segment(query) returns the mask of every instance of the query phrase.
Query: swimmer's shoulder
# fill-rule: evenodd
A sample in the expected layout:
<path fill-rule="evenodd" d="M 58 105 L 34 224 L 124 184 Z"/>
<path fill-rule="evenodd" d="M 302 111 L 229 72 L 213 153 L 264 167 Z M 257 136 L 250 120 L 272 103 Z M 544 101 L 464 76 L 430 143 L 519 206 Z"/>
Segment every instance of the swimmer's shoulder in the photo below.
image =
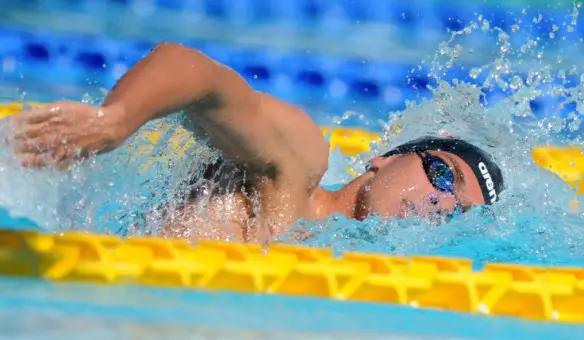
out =
<path fill-rule="evenodd" d="M 321 129 L 316 123 L 308 114 L 308 113 L 299 107 L 266 93 L 258 93 L 260 104 L 259 106 L 262 111 L 263 115 L 274 121 L 273 125 L 277 131 L 285 146 L 285 153 L 287 158 L 282 160 L 284 167 L 288 167 L 292 171 L 302 171 L 308 175 L 308 179 L 312 184 L 317 186 L 328 167 L 329 151 L 329 145 L 324 137 Z"/>

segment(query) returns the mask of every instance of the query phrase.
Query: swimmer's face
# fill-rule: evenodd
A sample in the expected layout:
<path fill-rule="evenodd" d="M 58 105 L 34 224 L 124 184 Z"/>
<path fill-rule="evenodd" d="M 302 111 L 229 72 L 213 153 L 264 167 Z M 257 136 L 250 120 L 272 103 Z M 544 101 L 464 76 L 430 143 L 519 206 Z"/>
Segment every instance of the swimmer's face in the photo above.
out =
<path fill-rule="evenodd" d="M 422 153 L 401 154 L 388 157 L 377 157 L 371 160 L 369 171 L 364 176 L 364 184 L 360 187 L 356 217 L 362 219 L 370 215 L 375 214 L 380 216 L 404 218 L 412 215 L 416 215 L 426 218 L 434 216 L 442 216 L 466 210 L 473 206 L 485 203 L 482 194 L 480 186 L 470 166 L 457 156 L 447 152 L 435 151 L 427 151 Z"/>

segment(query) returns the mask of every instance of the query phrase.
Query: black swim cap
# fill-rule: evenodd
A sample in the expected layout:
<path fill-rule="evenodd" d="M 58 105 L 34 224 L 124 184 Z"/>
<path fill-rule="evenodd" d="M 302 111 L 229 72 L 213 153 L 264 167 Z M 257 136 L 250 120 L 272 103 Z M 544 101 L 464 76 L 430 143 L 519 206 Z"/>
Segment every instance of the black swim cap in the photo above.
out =
<path fill-rule="evenodd" d="M 448 152 L 457 156 L 464 160 L 472 169 L 480 185 L 484 199 L 486 204 L 491 204 L 497 201 L 500 193 L 504 188 L 504 180 L 500 168 L 494 163 L 489 155 L 477 147 L 463 140 L 451 137 L 425 137 L 408 142 L 399 146 L 383 155 L 382 157 L 387 157 L 398 154 L 403 154 L 431 150 Z"/>

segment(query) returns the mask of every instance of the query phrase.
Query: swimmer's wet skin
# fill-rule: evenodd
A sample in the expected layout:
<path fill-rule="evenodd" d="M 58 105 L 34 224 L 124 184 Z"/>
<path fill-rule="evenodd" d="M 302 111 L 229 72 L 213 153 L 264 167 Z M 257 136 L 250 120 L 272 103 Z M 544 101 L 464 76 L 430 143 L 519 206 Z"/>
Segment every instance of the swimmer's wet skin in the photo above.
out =
<path fill-rule="evenodd" d="M 25 166 L 36 167 L 55 165 L 64 167 L 77 159 L 114 150 L 148 121 L 179 111 L 184 111 L 186 128 L 207 135 L 211 143 L 223 154 L 223 158 L 237 165 L 245 174 L 245 186 L 252 189 L 254 195 L 241 195 L 232 203 L 233 216 L 227 216 L 236 240 L 265 242 L 266 238 L 285 231 L 285 226 L 301 218 L 313 220 L 339 213 L 351 218 L 362 220 L 371 215 L 405 217 L 413 213 L 428 217 L 469 209 L 474 205 L 490 204 L 498 198 L 503 186 L 500 170 L 483 151 L 461 140 L 439 138 L 425 139 L 409 143 L 371 161 L 368 171 L 335 192 L 326 191 L 318 185 L 328 166 L 329 147 L 316 123 L 302 110 L 268 94 L 255 91 L 236 72 L 195 50 L 172 43 L 163 43 L 129 70 L 115 86 L 101 106 L 95 107 L 76 102 L 56 102 L 9 118 L 14 127 L 13 145 Z M 198 219 L 186 217 L 181 223 L 171 223 L 167 229 L 173 235 L 187 235 L 191 238 L 220 238 L 224 236 L 196 233 Z M 188 215 L 188 205 L 179 214 Z M 250 204 L 257 204 L 257 209 L 249 209 Z M 269 229 L 269 233 L 255 232 Z"/>

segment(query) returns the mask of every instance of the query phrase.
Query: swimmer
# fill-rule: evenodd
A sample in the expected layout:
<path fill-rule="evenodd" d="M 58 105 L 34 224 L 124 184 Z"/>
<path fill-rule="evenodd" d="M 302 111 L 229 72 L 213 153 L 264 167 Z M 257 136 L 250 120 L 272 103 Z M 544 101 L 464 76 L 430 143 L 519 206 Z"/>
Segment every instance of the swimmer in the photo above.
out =
<path fill-rule="evenodd" d="M 477 205 L 491 204 L 497 201 L 504 186 L 500 169 L 484 151 L 460 139 L 445 137 L 422 137 L 370 160 L 366 172 L 348 183 L 341 190 L 330 192 L 319 186 L 328 165 L 329 147 L 318 125 L 302 110 L 269 94 L 256 91 L 237 73 L 196 50 L 174 43 L 161 43 L 124 75 L 99 107 L 77 102 L 57 102 L 13 116 L 13 146 L 25 166 L 33 167 L 58 166 L 64 167 L 81 158 L 114 150 L 147 122 L 180 111 L 184 112 L 185 128 L 194 131 L 201 131 L 222 154 L 222 158 L 207 169 L 205 177 L 231 178 L 236 199 L 224 199 L 223 190 L 209 206 L 210 219 L 226 218 L 219 211 L 230 211 L 227 228 L 211 233 L 196 233 L 201 216 L 193 216 L 192 204 L 184 205 L 176 215 L 181 217 L 180 222 L 170 223 L 166 230 L 171 234 L 193 239 L 228 237 L 237 241 L 264 242 L 266 237 L 275 236 L 286 231 L 286 227 L 299 219 L 318 220 L 336 213 L 361 221 L 372 215 L 402 218 L 415 214 L 425 217 L 446 216 L 465 211 Z M 250 192 L 255 192 L 259 208 L 252 208 Z M 204 192 L 205 188 L 193 188 L 193 205 L 198 192 Z M 258 230 L 268 230 L 267 236 L 259 236 Z M 229 209 L 219 209 L 227 204 Z"/>

